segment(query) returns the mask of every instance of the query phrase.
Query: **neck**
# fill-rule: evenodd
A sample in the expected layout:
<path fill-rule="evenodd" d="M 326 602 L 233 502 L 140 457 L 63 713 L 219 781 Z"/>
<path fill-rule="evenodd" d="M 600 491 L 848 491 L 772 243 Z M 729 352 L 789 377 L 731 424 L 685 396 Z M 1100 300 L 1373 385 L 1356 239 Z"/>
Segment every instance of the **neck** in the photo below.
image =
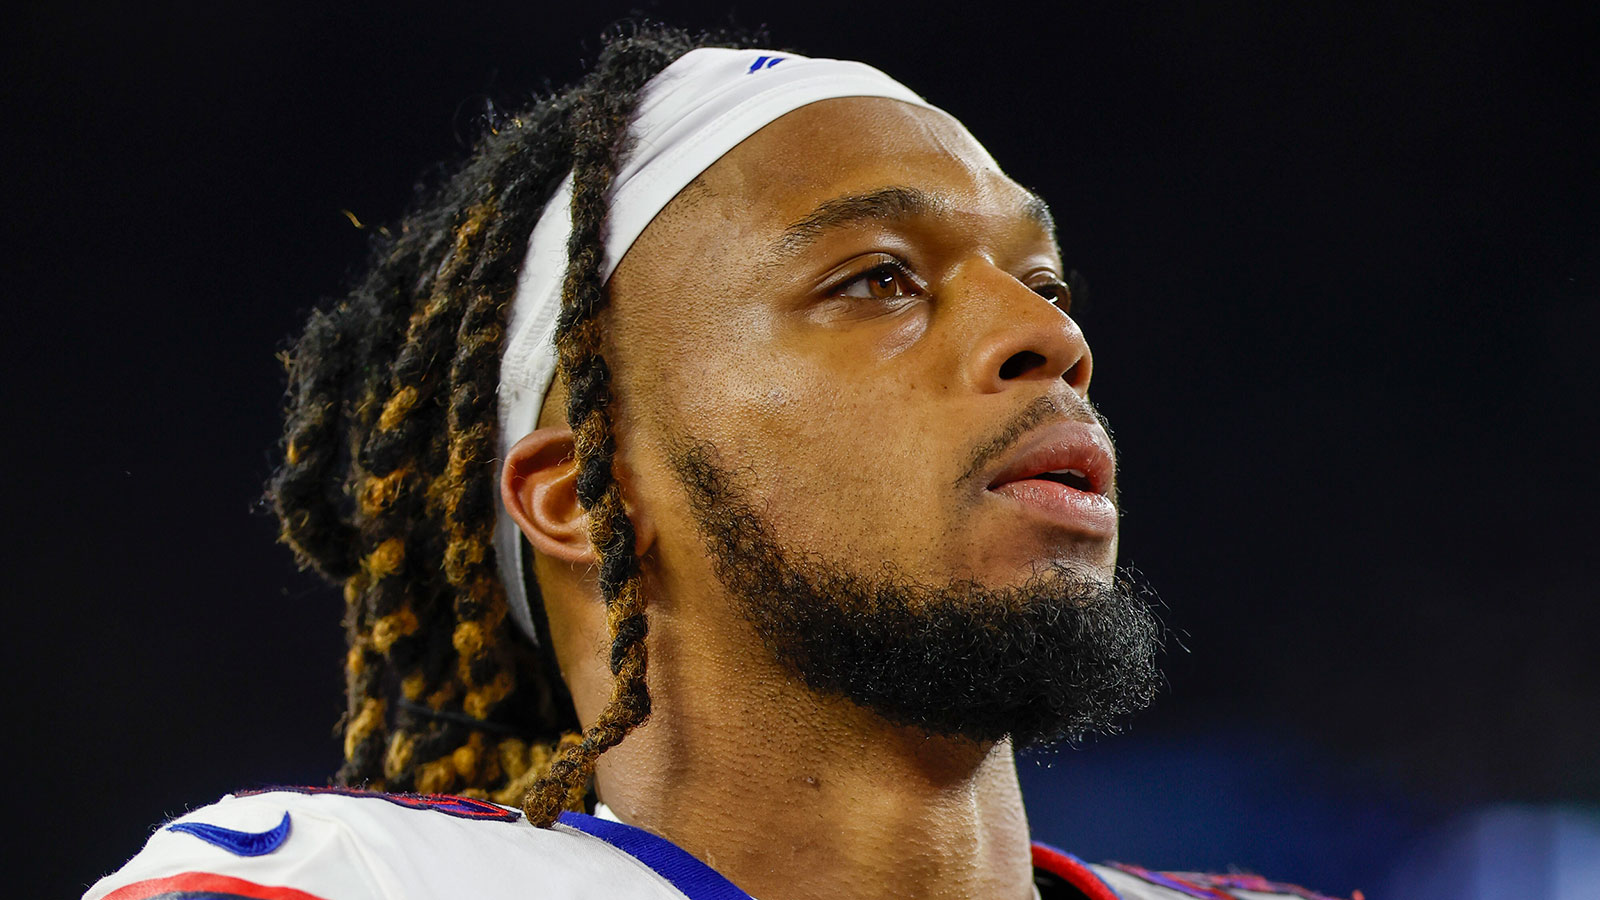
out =
<path fill-rule="evenodd" d="M 625 822 L 659 834 L 709 864 L 759 900 L 873 900 L 892 897 L 1026 899 L 1033 896 L 1028 832 L 1010 745 L 931 737 L 917 730 L 895 726 L 846 700 L 816 696 L 771 662 L 730 648 L 654 640 L 671 630 L 653 622 L 650 677 L 654 701 L 651 719 L 601 759 L 597 785 L 601 798 Z"/>

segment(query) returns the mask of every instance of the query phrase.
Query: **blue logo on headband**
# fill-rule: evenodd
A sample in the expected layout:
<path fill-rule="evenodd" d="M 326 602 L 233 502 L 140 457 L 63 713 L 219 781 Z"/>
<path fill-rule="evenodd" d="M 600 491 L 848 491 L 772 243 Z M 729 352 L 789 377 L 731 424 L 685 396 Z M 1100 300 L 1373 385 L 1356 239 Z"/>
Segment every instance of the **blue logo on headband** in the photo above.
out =
<path fill-rule="evenodd" d="M 770 68 L 776 65 L 785 59 L 785 57 L 769 57 L 764 55 L 758 57 L 751 65 L 746 74 L 752 74 L 764 68 Z"/>

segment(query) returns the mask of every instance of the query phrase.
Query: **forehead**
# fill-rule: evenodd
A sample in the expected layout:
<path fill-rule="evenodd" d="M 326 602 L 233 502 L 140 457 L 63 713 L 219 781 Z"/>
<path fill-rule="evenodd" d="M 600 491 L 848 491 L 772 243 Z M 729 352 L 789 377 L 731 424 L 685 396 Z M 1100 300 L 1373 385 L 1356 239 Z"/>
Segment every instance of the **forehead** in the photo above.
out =
<path fill-rule="evenodd" d="M 800 257 L 792 253 L 793 235 L 832 201 L 878 195 L 888 189 L 926 201 L 851 220 L 863 227 L 919 229 L 922 237 L 987 252 L 995 246 L 1025 244 L 1032 254 L 1054 246 L 1047 214 L 1035 196 L 1009 179 L 961 124 L 943 112 L 883 98 L 842 98 L 816 102 L 777 119 L 724 155 L 660 212 L 622 259 L 610 281 L 612 335 L 621 365 L 641 377 L 640 393 L 675 389 L 671 382 L 700 372 L 708 356 L 722 358 L 755 348 L 774 325 L 773 298 L 802 289 L 802 283 L 849 256 L 869 251 L 870 238 L 850 238 Z"/>
<path fill-rule="evenodd" d="M 1052 238 L 1048 212 L 1035 196 L 1007 177 L 977 140 L 955 119 L 939 111 L 882 98 L 841 98 L 817 102 L 786 114 L 736 146 L 685 188 L 648 226 L 621 261 L 611 280 L 613 302 L 626 306 L 629 295 L 648 294 L 652 308 L 699 287 L 737 288 L 727 278 L 773 248 L 780 237 L 831 201 L 902 187 L 932 202 L 923 206 L 954 231 L 977 234 L 985 223 L 1014 227 L 1020 222 Z"/>

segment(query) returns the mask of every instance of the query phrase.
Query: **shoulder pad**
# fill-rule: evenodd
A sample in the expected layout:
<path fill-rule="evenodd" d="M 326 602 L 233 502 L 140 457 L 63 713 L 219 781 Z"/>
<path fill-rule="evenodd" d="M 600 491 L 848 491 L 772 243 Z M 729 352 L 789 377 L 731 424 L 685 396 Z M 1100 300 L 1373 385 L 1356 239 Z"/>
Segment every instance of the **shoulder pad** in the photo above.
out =
<path fill-rule="evenodd" d="M 121 900 L 197 896 L 269 900 L 326 900 L 349 897 L 358 900 L 386 900 L 377 876 L 347 836 L 341 822 L 308 809 L 301 795 L 264 792 L 247 796 L 229 796 L 157 827 L 141 852 L 117 872 L 101 880 L 85 894 L 86 900 Z"/>
<path fill-rule="evenodd" d="M 349 788 L 326 786 L 275 786 L 267 788 L 235 792 L 231 797 L 244 797 L 277 792 L 286 792 L 314 795 L 324 794 L 379 799 L 406 808 L 444 813 L 458 818 L 510 822 L 522 817 L 520 811 L 482 800 L 454 795 L 439 794 L 389 793 Z"/>
<path fill-rule="evenodd" d="M 1185 872 L 1157 872 L 1123 862 L 1090 866 L 1119 896 L 1128 900 L 1180 900 L 1185 897 L 1200 900 L 1338 900 L 1296 885 L 1268 880 L 1258 875 Z M 1365 900 L 1359 891 L 1352 895 L 1351 900 Z"/>
<path fill-rule="evenodd" d="M 614 900 L 619 897 L 682 900 L 682 895 L 632 856 L 596 837 L 567 826 L 535 829 L 515 810 L 474 799 L 444 795 L 408 795 L 319 788 L 280 788 L 233 794 L 158 827 L 139 854 L 117 872 L 102 879 L 84 895 L 84 900 L 168 900 L 182 896 L 235 900 L 403 900 L 444 897 L 472 897 L 476 900 L 520 900 L 541 896 Z"/>

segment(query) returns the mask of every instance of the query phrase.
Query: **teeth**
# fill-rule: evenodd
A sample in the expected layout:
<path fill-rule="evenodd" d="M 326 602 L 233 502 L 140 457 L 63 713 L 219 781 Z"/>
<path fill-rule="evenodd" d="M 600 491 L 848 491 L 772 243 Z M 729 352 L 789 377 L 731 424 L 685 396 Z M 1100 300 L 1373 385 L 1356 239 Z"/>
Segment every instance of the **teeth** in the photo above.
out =
<path fill-rule="evenodd" d="M 1065 468 L 1067 469 L 1053 470 L 1048 474 L 1075 476 L 1081 478 L 1086 478 L 1086 473 L 1080 470 L 1072 468 Z"/>

